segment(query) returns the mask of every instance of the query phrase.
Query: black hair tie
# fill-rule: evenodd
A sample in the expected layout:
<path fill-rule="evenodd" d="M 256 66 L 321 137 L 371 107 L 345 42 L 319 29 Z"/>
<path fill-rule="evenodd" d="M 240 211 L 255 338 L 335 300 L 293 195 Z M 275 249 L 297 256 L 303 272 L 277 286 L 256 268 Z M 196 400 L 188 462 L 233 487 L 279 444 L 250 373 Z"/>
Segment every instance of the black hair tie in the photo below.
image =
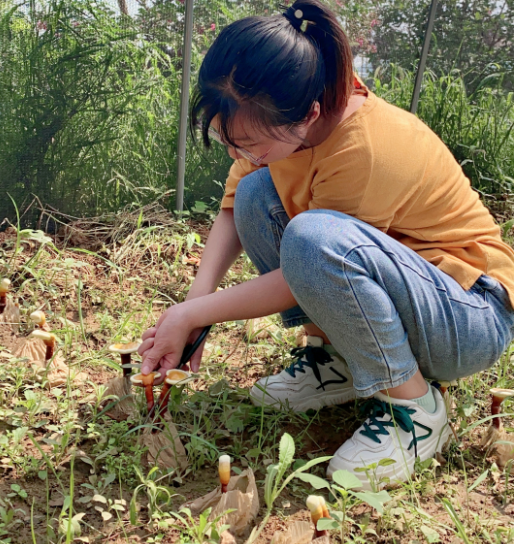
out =
<path fill-rule="evenodd" d="M 291 24 L 297 31 L 302 31 L 302 26 L 304 22 L 304 14 L 302 10 L 294 8 L 295 7 L 291 6 L 282 14 Z M 286 6 L 280 6 L 285 7 Z"/>

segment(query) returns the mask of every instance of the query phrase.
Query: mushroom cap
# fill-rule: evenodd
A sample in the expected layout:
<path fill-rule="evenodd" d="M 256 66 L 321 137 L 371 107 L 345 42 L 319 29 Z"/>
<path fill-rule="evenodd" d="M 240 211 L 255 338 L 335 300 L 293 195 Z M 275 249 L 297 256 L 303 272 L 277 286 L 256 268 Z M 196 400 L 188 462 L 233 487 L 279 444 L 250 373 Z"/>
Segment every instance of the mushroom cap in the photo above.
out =
<path fill-rule="evenodd" d="M 514 390 L 510 389 L 500 388 L 491 388 L 490 391 L 492 395 L 498 398 L 505 399 L 514 396 Z"/>
<path fill-rule="evenodd" d="M 221 455 L 219 458 L 219 464 L 220 466 L 225 465 L 229 465 L 230 467 L 230 463 L 231 459 L 229 455 Z"/>
<path fill-rule="evenodd" d="M 178 369 L 171 369 L 166 372 L 166 376 L 165 380 L 167 384 L 171 385 L 180 384 L 185 384 L 194 379 L 190 373 L 186 371 Z"/>
<path fill-rule="evenodd" d="M 150 374 L 146 375 L 139 373 L 131 376 L 130 379 L 133 384 L 137 386 L 143 386 L 148 385 L 143 382 L 147 381 L 151 376 L 152 384 L 155 379 L 161 378 L 161 374 L 158 372 L 151 372 Z"/>
<path fill-rule="evenodd" d="M 310 495 L 307 497 L 306 504 L 307 507 L 311 513 L 315 513 L 319 510 L 323 510 L 322 509 L 324 502 L 323 498 L 319 496 L 314 495 Z"/>
<path fill-rule="evenodd" d="M 141 344 L 141 342 L 132 342 L 128 343 L 117 343 L 110 345 L 108 349 L 113 353 L 126 354 L 130 354 L 136 352 Z"/>
<path fill-rule="evenodd" d="M 0 293 L 7 293 L 10 289 L 10 287 L 11 283 L 9 279 L 5 278 L 3 278 L 0 282 Z"/>
<path fill-rule="evenodd" d="M 31 321 L 38 325 L 44 323 L 45 323 L 46 319 L 45 313 L 42 311 L 35 311 L 31 313 L 29 317 Z"/>
<path fill-rule="evenodd" d="M 46 344 L 51 343 L 55 343 L 56 339 L 56 337 L 54 334 L 38 329 L 34 331 L 29 335 L 29 338 L 36 338 L 42 340 Z"/>

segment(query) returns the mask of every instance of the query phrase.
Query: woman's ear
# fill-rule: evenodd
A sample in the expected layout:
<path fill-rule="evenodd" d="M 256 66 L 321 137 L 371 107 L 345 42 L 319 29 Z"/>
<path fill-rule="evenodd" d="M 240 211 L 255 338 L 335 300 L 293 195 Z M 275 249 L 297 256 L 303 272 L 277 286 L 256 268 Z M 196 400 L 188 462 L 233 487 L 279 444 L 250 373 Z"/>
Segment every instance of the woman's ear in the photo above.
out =
<path fill-rule="evenodd" d="M 320 116 L 321 112 L 320 103 L 316 100 L 311 107 L 311 109 L 306 118 L 304 126 L 308 128 L 318 120 Z"/>

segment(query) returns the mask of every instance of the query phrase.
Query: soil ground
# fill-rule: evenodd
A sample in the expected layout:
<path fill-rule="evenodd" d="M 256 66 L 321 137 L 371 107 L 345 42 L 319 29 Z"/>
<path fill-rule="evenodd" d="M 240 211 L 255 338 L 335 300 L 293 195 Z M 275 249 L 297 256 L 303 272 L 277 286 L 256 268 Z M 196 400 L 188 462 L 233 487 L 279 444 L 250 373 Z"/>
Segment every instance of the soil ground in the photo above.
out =
<path fill-rule="evenodd" d="M 169 223 L 156 231 L 135 227 L 119 239 L 96 239 L 58 234 L 46 246 L 29 239 L 18 244 L 15 228 L 0 234 L 0 270 L 13 281 L 13 294 L 20 306 L 22 324 L 17 335 L 6 325 L 0 325 L 0 541 L 18 544 L 79 541 L 101 543 L 142 542 L 197 542 L 185 525 L 172 516 L 182 502 L 202 496 L 218 485 L 216 464 L 219 453 L 230 453 L 235 469 L 254 469 L 262 507 L 254 526 L 262 521 L 265 511 L 263 491 L 267 465 L 277 462 L 280 437 L 287 431 L 296 441 L 295 459 L 307 460 L 333 454 L 363 421 L 358 402 L 305 414 L 263 412 L 248 401 L 248 389 L 258 378 L 280 371 L 291 360 L 287 353 L 298 344 L 298 331 L 283 329 L 275 316 L 252 324 L 235 322 L 218 325 L 208 339 L 200 376 L 172 404 L 171 413 L 186 447 L 190 468 L 183 474 L 150 471 L 145 449 L 137 440 L 145 412 L 143 396 L 137 392 L 142 416 L 126 422 L 114 422 L 101 413 L 99 386 L 120 375 L 115 358 L 106 348 L 115 340 L 135 340 L 156 321 L 165 307 L 183 300 L 195 275 L 209 226 L 206 222 Z M 460 439 L 438 461 L 419 468 L 410 484 L 390 491 L 391 498 L 382 514 L 360 501 L 351 501 L 344 542 L 409 543 L 514 542 L 514 486 L 509 467 L 498 467 L 494 449 L 484 450 L 479 444 L 489 422 L 473 427 L 473 423 L 489 415 L 490 386 L 513 387 L 511 351 L 490 371 L 462 381 L 452 394 L 456 404 L 452 423 Z M 80 384 L 70 383 L 50 390 L 33 376 L 26 362 L 14 359 L 11 352 L 17 336 L 26 336 L 31 330 L 28 315 L 37 308 L 45 311 L 51 328 L 61 340 L 62 353 L 70 366 L 86 373 L 88 380 Z M 315 490 L 296 478 L 277 499 L 272 513 L 257 542 L 265 544 L 295 521 L 309 519 L 304 499 Z M 255 273 L 247 258 L 240 258 L 221 286 L 226 287 L 251 278 Z M 129 505 L 137 488 L 136 509 L 131 523 Z M 325 464 L 310 471 L 324 478 Z M 70 501 L 73 505 L 74 524 L 68 523 Z M 342 539 L 337 530 L 331 535 L 335 543 Z M 503 418 L 508 432 L 511 419 Z"/>

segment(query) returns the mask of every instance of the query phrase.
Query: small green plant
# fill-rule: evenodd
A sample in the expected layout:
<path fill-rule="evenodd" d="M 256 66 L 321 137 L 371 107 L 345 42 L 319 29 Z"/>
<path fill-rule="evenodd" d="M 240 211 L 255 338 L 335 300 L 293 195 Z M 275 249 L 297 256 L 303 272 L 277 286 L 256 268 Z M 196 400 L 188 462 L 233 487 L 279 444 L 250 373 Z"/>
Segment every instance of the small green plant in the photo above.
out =
<path fill-rule="evenodd" d="M 294 460 L 295 448 L 295 444 L 293 439 L 288 433 L 284 433 L 281 439 L 279 449 L 279 462 L 268 466 L 265 481 L 264 497 L 266 506 L 266 512 L 263 520 L 260 525 L 253 530 L 247 542 L 249 544 L 255 542 L 269 519 L 271 515 L 274 503 L 290 482 L 304 472 L 316 465 L 330 460 L 332 456 L 327 456 L 314 459 L 303 464 L 285 478 L 284 477 Z"/>
<path fill-rule="evenodd" d="M 20 485 L 16 484 L 11 484 L 11 488 L 12 492 L 7 494 L 7 498 L 15 498 L 24 500 L 27 499 L 28 495 L 27 493 Z"/>
<path fill-rule="evenodd" d="M 138 517 L 137 498 L 140 493 L 145 493 L 148 500 L 148 507 L 151 517 L 154 512 L 161 512 L 164 507 L 168 505 L 172 497 L 176 496 L 176 494 L 172 495 L 167 487 L 158 483 L 165 478 L 169 477 L 169 472 L 159 477 L 159 468 L 154 466 L 145 477 L 138 467 L 133 467 L 141 483 L 135 489 L 130 504 L 130 520 L 133 525 L 138 524 Z"/>
<path fill-rule="evenodd" d="M 323 518 L 318 521 L 317 528 L 320 530 L 338 530 L 340 535 L 341 541 L 345 542 L 349 532 L 349 526 L 354 525 L 360 528 L 363 533 L 368 533 L 373 530 L 349 517 L 347 512 L 357 504 L 365 503 L 376 509 L 379 513 L 383 513 L 383 505 L 391 499 L 387 491 L 383 490 L 377 492 L 363 491 L 353 491 L 362 487 L 362 483 L 357 476 L 346 470 L 338 470 L 332 474 L 333 483 L 314 475 L 301 473 L 296 475 L 301 480 L 311 484 L 317 490 L 325 488 L 329 490 L 331 494 L 336 500 L 337 508 L 330 511 L 330 514 L 333 519 Z"/>
<path fill-rule="evenodd" d="M 212 508 L 207 509 L 199 515 L 198 523 L 192 516 L 190 509 L 186 508 L 182 508 L 179 513 L 171 512 L 170 514 L 179 521 L 182 525 L 172 525 L 179 530 L 195 544 L 217 544 L 222 533 L 231 527 L 225 524 L 217 527 L 218 523 L 223 516 L 232 512 L 233 510 L 229 509 L 210 521 L 209 518 Z"/>
<path fill-rule="evenodd" d="M 101 461 L 101 467 L 105 472 L 117 474 L 121 480 L 130 485 L 137 485 L 139 478 L 138 472 L 142 463 L 142 459 L 146 449 L 143 445 L 139 444 L 134 434 L 130 433 L 128 424 L 125 420 L 120 422 L 112 422 L 104 426 L 100 440 L 93 449 L 93 456 L 95 460 L 95 466 L 100 466 L 98 461 Z"/>
<path fill-rule="evenodd" d="M 23 525 L 22 519 L 15 518 L 17 514 L 22 516 L 26 513 L 20 509 L 14 509 L 11 503 L 7 500 L 0 499 L 0 542 L 3 544 L 7 544 L 11 542 L 11 538 L 3 539 L 14 532 L 17 525 Z"/>

